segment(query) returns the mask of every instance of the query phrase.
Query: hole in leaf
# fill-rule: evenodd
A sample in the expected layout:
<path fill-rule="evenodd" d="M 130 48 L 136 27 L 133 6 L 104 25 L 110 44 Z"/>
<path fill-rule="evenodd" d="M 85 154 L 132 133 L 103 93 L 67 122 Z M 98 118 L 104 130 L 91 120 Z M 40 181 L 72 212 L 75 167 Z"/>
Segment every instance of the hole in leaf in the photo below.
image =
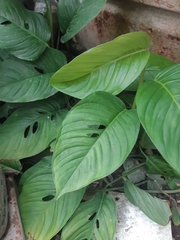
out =
<path fill-rule="evenodd" d="M 25 22 L 24 25 L 25 29 L 27 29 L 28 31 L 29 27 L 29 24 Z"/>
<path fill-rule="evenodd" d="M 43 196 L 42 201 L 46 202 L 52 200 L 54 197 L 54 195 L 49 195 L 44 197 Z"/>
<path fill-rule="evenodd" d="M 106 129 L 106 126 L 102 125 L 99 125 L 98 129 Z"/>
<path fill-rule="evenodd" d="M 8 25 L 12 23 L 9 21 L 5 21 L 0 24 L 2 25 Z"/>
<path fill-rule="evenodd" d="M 54 115 L 51 115 L 51 120 L 55 119 L 54 118 Z"/>
<path fill-rule="evenodd" d="M 42 74 L 44 74 L 44 71 L 41 69 L 37 67 L 34 67 L 34 69 L 38 72 Z"/>
<path fill-rule="evenodd" d="M 35 122 L 33 125 L 32 130 L 33 134 L 37 131 L 38 127 L 38 122 Z"/>
<path fill-rule="evenodd" d="M 120 199 L 117 197 L 115 197 L 115 201 L 118 201 Z"/>
<path fill-rule="evenodd" d="M 88 137 L 94 138 L 99 137 L 99 134 L 98 133 L 94 133 L 92 134 L 87 134 Z"/>
<path fill-rule="evenodd" d="M 99 228 L 99 220 L 97 218 L 96 222 L 96 226 L 98 230 Z"/>
<path fill-rule="evenodd" d="M 90 221 L 94 219 L 97 213 L 96 212 L 94 213 L 90 216 L 88 220 L 90 220 Z"/>
<path fill-rule="evenodd" d="M 46 115 L 48 113 L 44 111 L 45 112 L 41 111 L 38 111 L 39 114 Z"/>
<path fill-rule="evenodd" d="M 24 134 L 24 138 L 27 138 L 28 134 L 29 134 L 30 126 L 29 126 L 25 129 Z"/>

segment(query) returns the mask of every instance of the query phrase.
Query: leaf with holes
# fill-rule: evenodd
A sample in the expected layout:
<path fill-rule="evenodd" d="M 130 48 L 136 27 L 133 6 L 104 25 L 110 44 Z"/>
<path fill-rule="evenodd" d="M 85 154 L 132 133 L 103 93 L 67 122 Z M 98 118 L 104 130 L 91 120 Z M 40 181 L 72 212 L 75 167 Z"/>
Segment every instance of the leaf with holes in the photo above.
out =
<path fill-rule="evenodd" d="M 136 101 L 137 107 L 137 111 L 141 122 L 144 128 L 152 141 L 163 157 L 176 171 L 180 173 L 180 104 L 179 106 L 180 98 L 180 63 L 174 66 L 166 69 L 159 73 L 153 81 L 144 83 L 140 88 L 137 93 Z"/>
<path fill-rule="evenodd" d="M 52 75 L 61 67 L 66 64 L 66 59 L 64 55 L 60 51 L 53 49 L 47 48 L 43 53 L 37 60 L 33 62 L 29 62 L 21 60 L 11 57 L 4 61 L 0 66 L 0 76 L 1 74 L 0 83 L 0 100 L 8 102 L 24 102 L 33 101 L 46 98 L 56 93 L 58 91 L 50 85 L 49 81 Z"/>
<path fill-rule="evenodd" d="M 50 32 L 46 21 L 44 17 L 37 13 L 28 10 L 17 0 L 0 0 L 0 48 L 5 49 L 11 54 L 21 59 L 27 60 L 31 61 L 37 59 L 45 49 L 48 46 L 47 43 L 50 38 Z"/>
<path fill-rule="evenodd" d="M 30 105 L 25 105 L 21 108 L 14 111 L 10 116 L 0 127 L 0 159 L 21 159 L 27 157 L 32 156 L 42 151 L 47 148 L 51 141 L 56 138 L 57 134 L 57 130 L 59 129 L 64 118 L 68 110 L 62 110 L 60 107 L 60 103 L 61 99 L 54 98 L 56 97 L 45 100 L 35 102 Z"/>
<path fill-rule="evenodd" d="M 61 42 L 63 43 L 68 41 L 84 27 L 94 18 L 96 17 L 103 7 L 106 2 L 106 0 L 90 0 L 92 1 L 86 0 L 82 0 L 84 1 L 78 0 L 60 0 L 58 4 L 58 18 L 61 31 L 65 34 L 61 37 Z M 90 11 L 88 10 L 91 9 Z"/>
<path fill-rule="evenodd" d="M 54 199 L 55 193 L 55 188 L 52 176 L 51 157 L 49 156 L 41 160 L 38 164 L 27 170 L 26 177 L 20 182 L 23 183 L 22 191 L 19 198 L 19 206 L 23 224 L 25 232 L 27 239 L 39 239 L 48 240 L 52 238 L 65 224 L 78 206 L 83 196 L 85 189 L 77 190 L 79 191 L 69 193 L 63 196 L 57 200 Z M 29 170 L 32 174 L 27 174 Z"/>
<path fill-rule="evenodd" d="M 155 197 L 153 197 L 148 193 L 135 186 L 135 185 L 128 181 L 126 181 L 125 184 L 124 188 L 125 194 L 129 201 L 134 205 L 139 207 L 141 211 L 142 211 L 152 220 L 159 224 L 164 226 L 168 224 L 171 214 L 171 212 L 168 205 L 165 201 Z"/>
<path fill-rule="evenodd" d="M 63 229 L 62 233 L 61 240 L 75 240 L 84 239 L 91 240 L 89 239 L 104 240 L 112 240 L 116 229 L 116 208 L 115 203 L 111 196 L 103 192 L 98 192 L 92 199 L 86 202 L 80 204 L 68 222 Z"/>
<path fill-rule="evenodd" d="M 147 50 L 149 43 L 149 37 L 146 33 L 142 32 L 134 32 L 127 34 L 123 35 L 107 43 L 98 46 L 87 51 L 75 58 L 69 63 L 64 66 L 57 72 L 53 76 L 50 81 L 53 86 L 62 92 L 67 94 L 81 99 L 92 93 L 96 91 L 104 91 L 109 92 L 115 95 L 119 93 L 123 90 L 137 78 L 145 66 L 148 60 L 149 54 Z"/>
<path fill-rule="evenodd" d="M 116 97 L 109 93 L 103 92 L 95 92 L 81 101 L 73 108 L 71 110 L 63 122 L 57 139 L 53 157 L 53 174 L 57 192 L 57 198 L 64 194 L 81 188 L 98 179 L 105 177 L 120 167 L 132 149 L 136 141 L 139 130 L 139 121 L 137 115 L 136 110 L 127 110 L 123 102 Z"/>

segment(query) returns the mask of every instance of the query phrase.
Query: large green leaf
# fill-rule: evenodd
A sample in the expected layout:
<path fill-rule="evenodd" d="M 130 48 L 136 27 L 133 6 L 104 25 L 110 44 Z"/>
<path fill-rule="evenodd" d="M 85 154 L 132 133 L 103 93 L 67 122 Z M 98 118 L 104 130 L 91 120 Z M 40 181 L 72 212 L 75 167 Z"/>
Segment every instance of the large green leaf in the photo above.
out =
<path fill-rule="evenodd" d="M 60 51 L 53 49 L 47 48 L 43 53 L 37 60 L 33 62 L 29 62 L 16 59 L 18 58 L 11 57 L 6 60 L 0 64 L 0 100 L 8 102 L 26 102 L 33 101 L 46 98 L 56 93 L 58 91 L 50 85 L 49 81 L 52 75 L 61 67 L 66 63 L 66 59 L 64 55 Z"/>
<path fill-rule="evenodd" d="M 144 80 L 145 81 L 153 81 L 157 74 L 164 69 L 172 66 L 176 64 L 174 63 L 168 59 L 163 56 L 154 53 L 150 53 L 150 55 L 145 69 Z M 133 83 L 128 86 L 126 90 L 131 91 L 136 91 L 138 87 L 140 78 L 139 76 Z"/>
<path fill-rule="evenodd" d="M 123 35 L 107 43 L 100 45 L 85 52 L 74 59 L 68 64 L 62 67 L 58 72 L 53 75 L 50 82 L 54 87 L 63 92 L 69 95 L 79 98 L 83 98 L 93 92 L 98 91 L 104 91 L 109 92 L 116 95 L 126 88 L 126 87 L 136 79 L 143 69 L 148 61 L 149 53 L 146 48 L 149 46 L 149 37 L 146 33 L 140 32 L 135 32 Z"/>
<path fill-rule="evenodd" d="M 19 206 L 23 224 L 26 236 L 28 240 L 32 239 L 47 240 L 51 239 L 64 225 L 71 216 L 75 210 L 78 206 L 82 198 L 84 193 L 84 189 L 79 190 L 75 192 L 68 193 L 57 200 L 55 198 L 55 188 L 52 176 L 51 161 L 51 157 L 45 157 L 36 165 L 35 165 L 26 172 L 31 171 L 31 174 L 22 181 L 23 185 L 22 191 L 19 198 Z"/>
<path fill-rule="evenodd" d="M 5 49 L 10 53 L 15 56 L 21 59 L 29 60 L 31 61 L 37 59 L 40 54 L 44 51 L 47 46 L 47 42 L 50 38 L 50 32 L 46 20 L 39 14 L 28 10 L 17 0 L 0 0 L 0 48 Z"/>
<path fill-rule="evenodd" d="M 138 121 L 136 110 L 127 110 L 122 102 L 110 93 L 102 92 L 95 92 L 86 98 L 80 101 L 69 113 L 63 122 L 62 127 L 59 133 L 54 151 L 53 162 L 53 174 L 57 192 L 57 198 L 65 193 L 73 191 L 83 187 L 96 180 L 105 177 L 117 169 L 124 161 L 132 149 L 136 141 L 139 130 L 139 119 Z"/>
<path fill-rule="evenodd" d="M 61 237 L 61 240 L 78 240 L 82 239 L 93 240 L 109 240 L 113 239 L 114 234 L 116 229 L 116 208 L 115 203 L 111 196 L 103 192 L 98 192 L 94 198 L 84 203 L 81 203 L 63 229 Z"/>
<path fill-rule="evenodd" d="M 21 164 L 19 160 L 0 160 L 0 165 L 4 173 L 5 172 L 7 174 L 19 174 L 22 168 Z"/>
<path fill-rule="evenodd" d="M 54 97 L 49 99 L 32 103 L 34 104 L 28 105 L 28 104 L 21 108 L 13 112 L 10 116 L 0 127 L 0 159 L 21 159 L 27 157 L 32 156 L 42 151 L 47 148 L 51 141 L 56 138 L 57 134 L 57 130 L 59 129 L 64 118 L 68 110 L 62 110 L 60 107 L 60 103 L 62 98 L 58 100 Z"/>
<path fill-rule="evenodd" d="M 58 18 L 61 31 L 65 34 L 61 38 L 61 42 L 66 42 L 69 40 L 76 34 L 94 18 L 96 17 L 103 7 L 106 2 L 106 0 L 77 0 L 60 0 L 58 4 Z"/>
<path fill-rule="evenodd" d="M 141 211 L 142 211 L 152 220 L 159 224 L 164 226 L 168 224 L 170 216 L 171 216 L 171 212 L 168 205 L 165 201 L 155 197 L 153 197 L 148 193 L 143 190 L 140 189 L 130 182 L 126 180 L 124 188 L 125 194 L 129 201 L 134 205 L 139 207 Z"/>
<path fill-rule="evenodd" d="M 179 106 L 180 98 L 180 63 L 174 66 L 165 70 L 158 74 L 154 81 L 144 83 L 140 88 L 137 93 L 136 101 L 138 114 L 141 122 L 147 133 L 152 141 L 166 161 L 175 169 L 180 173 L 180 104 Z"/>

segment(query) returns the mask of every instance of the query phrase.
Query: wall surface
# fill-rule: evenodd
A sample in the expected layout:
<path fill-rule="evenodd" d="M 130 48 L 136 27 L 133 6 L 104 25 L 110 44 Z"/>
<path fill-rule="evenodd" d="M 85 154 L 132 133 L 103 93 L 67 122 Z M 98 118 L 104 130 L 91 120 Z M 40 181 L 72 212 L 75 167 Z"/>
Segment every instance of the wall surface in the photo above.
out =
<path fill-rule="evenodd" d="M 99 44 L 109 41 L 122 34 L 134 31 L 144 31 L 148 33 L 151 39 L 151 44 L 150 49 L 151 51 L 162 55 L 176 62 L 180 62 L 180 0 L 174 0 L 169 1 L 161 0 L 109 0 L 103 9 L 97 17 L 92 21 L 76 36 L 76 40 L 84 47 L 87 49 L 91 48 Z"/>

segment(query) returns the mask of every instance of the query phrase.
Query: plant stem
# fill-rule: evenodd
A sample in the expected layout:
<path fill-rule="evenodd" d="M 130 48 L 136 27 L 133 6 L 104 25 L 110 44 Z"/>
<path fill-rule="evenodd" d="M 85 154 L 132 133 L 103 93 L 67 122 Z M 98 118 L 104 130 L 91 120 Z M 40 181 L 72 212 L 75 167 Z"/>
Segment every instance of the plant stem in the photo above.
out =
<path fill-rule="evenodd" d="M 48 23 L 51 33 L 51 41 L 50 39 L 51 43 L 51 47 L 54 48 L 54 40 L 53 25 L 52 15 L 51 6 L 51 0 L 45 0 L 45 1 L 47 8 L 47 19 Z"/>
<path fill-rule="evenodd" d="M 144 81 L 145 69 L 146 68 L 144 68 L 141 73 L 141 74 L 138 86 L 137 90 L 137 92 L 140 86 L 141 86 Z M 135 102 L 136 97 L 135 95 L 134 101 L 132 107 L 132 109 L 136 108 L 136 100 Z"/>
<path fill-rule="evenodd" d="M 145 190 L 146 192 L 151 193 L 162 193 L 166 195 L 169 194 L 180 193 L 180 189 L 176 189 L 178 190 Z"/>
<path fill-rule="evenodd" d="M 126 178 L 124 177 L 134 172 L 138 169 L 146 164 L 145 162 L 140 164 L 139 164 L 134 167 L 130 168 L 130 169 L 123 172 L 121 176 L 117 178 L 113 181 L 107 184 L 104 189 L 106 189 L 113 184 L 120 180 Z"/>

